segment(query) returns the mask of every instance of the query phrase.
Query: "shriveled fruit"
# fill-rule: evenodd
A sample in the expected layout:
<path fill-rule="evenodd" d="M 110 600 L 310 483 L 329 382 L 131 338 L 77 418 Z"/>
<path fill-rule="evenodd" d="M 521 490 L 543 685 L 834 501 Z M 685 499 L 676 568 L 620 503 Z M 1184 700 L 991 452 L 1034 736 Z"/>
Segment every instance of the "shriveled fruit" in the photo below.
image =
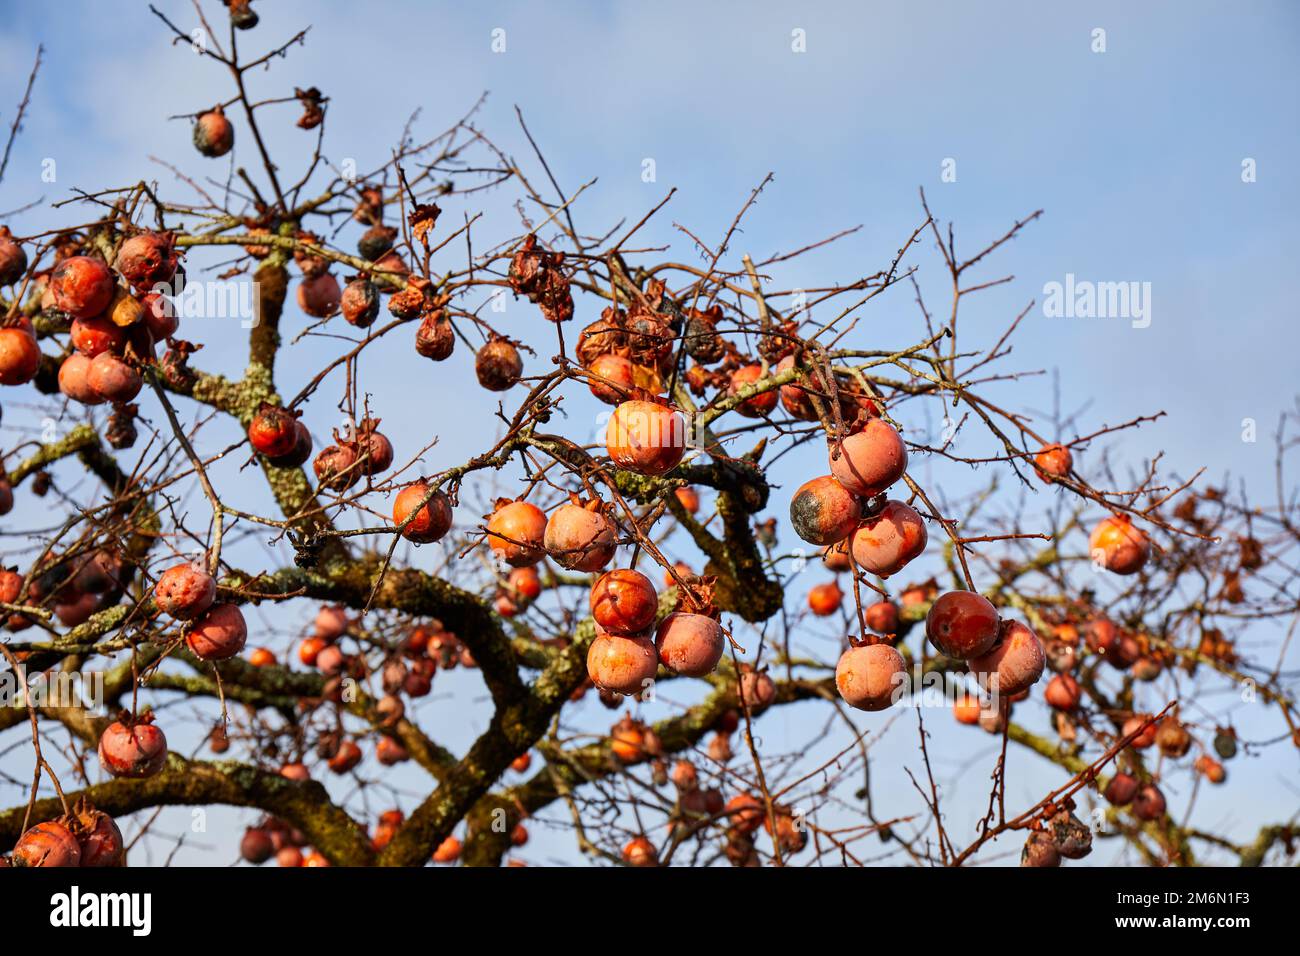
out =
<path fill-rule="evenodd" d="M 999 619 L 996 609 L 985 597 L 970 591 L 951 591 L 939 596 L 932 605 L 926 619 L 926 634 L 932 645 L 948 657 L 963 659 L 977 658 L 989 651 L 999 636 Z"/>
<path fill-rule="evenodd" d="M 724 808 L 731 826 L 737 832 L 747 834 L 755 832 L 761 827 L 765 812 L 762 802 L 750 794 L 746 793 L 740 793 L 728 800 Z"/>
<path fill-rule="evenodd" d="M 369 475 L 377 475 L 391 467 L 394 459 L 394 449 L 388 438 L 378 431 L 379 420 L 366 418 L 359 427 L 357 440 L 362 468 Z"/>
<path fill-rule="evenodd" d="M 667 616 L 660 624 L 656 632 L 655 641 L 659 661 L 668 669 L 687 677 L 702 677 L 712 672 L 720 661 L 725 645 L 725 639 L 720 623 L 710 616 L 686 612 L 676 612 Z"/>
<path fill-rule="evenodd" d="M 379 292 L 373 283 L 364 278 L 357 278 L 347 284 L 343 291 L 339 301 L 339 306 L 344 319 L 351 325 L 358 328 L 367 328 L 373 323 L 378 314 L 380 303 Z"/>
<path fill-rule="evenodd" d="M 643 400 L 631 400 L 619 404 L 608 421 L 605 437 L 607 451 L 616 466 L 642 474 L 657 476 L 665 474 L 681 463 L 686 447 L 686 421 L 680 413 L 663 405 Z"/>
<path fill-rule="evenodd" d="M 1191 736 L 1180 720 L 1172 715 L 1164 718 L 1157 726 L 1155 738 L 1156 745 L 1165 756 L 1175 759 L 1185 756 L 1190 748 L 1192 741 Z"/>
<path fill-rule="evenodd" d="M 192 563 L 183 563 L 169 568 L 161 574 L 154 588 L 154 599 L 160 611 L 179 620 L 191 620 L 209 609 L 216 598 L 216 581 L 204 568 Z"/>
<path fill-rule="evenodd" d="M 499 337 L 491 339 L 480 348 L 476 355 L 475 364 L 476 375 L 480 384 L 489 391 L 504 391 L 515 385 L 522 376 L 523 364 L 518 348 L 508 340 Z"/>
<path fill-rule="evenodd" d="M 52 272 L 49 284 L 49 291 L 57 309 L 75 318 L 89 318 L 104 312 L 112 301 L 117 287 L 112 272 L 102 260 L 87 256 L 72 256 L 59 263 Z"/>
<path fill-rule="evenodd" d="M 231 604 L 215 604 L 187 630 L 186 641 L 190 651 L 202 660 L 208 661 L 229 659 L 239 653 L 243 648 L 247 638 L 247 629 L 244 617 L 238 606 Z"/>
<path fill-rule="evenodd" d="M 866 516 L 848 538 L 850 552 L 857 565 L 868 572 L 887 577 L 899 571 L 923 552 L 928 543 L 928 532 L 924 521 L 918 512 L 903 502 L 889 500 L 877 511 Z"/>
<path fill-rule="evenodd" d="M 850 492 L 868 498 L 881 493 L 901 478 L 906 470 L 908 457 L 905 444 L 896 429 L 878 417 L 867 420 L 862 429 L 844 439 L 836 456 L 833 445 L 830 457 L 831 472 Z"/>
<path fill-rule="evenodd" d="M 443 361 L 453 353 L 456 339 L 454 330 L 449 320 L 443 315 L 431 313 L 424 316 L 417 330 L 415 343 L 417 353 L 424 357 L 437 361 Z"/>
<path fill-rule="evenodd" d="M 1030 833 L 1021 852 L 1021 867 L 1059 867 L 1061 856 L 1048 833 L 1035 830 Z"/>
<path fill-rule="evenodd" d="M 270 835 L 265 829 L 258 827 L 249 827 L 245 832 L 240 844 L 240 853 L 242 858 L 248 862 L 255 864 L 261 864 L 270 859 L 275 853 L 274 843 Z"/>
<path fill-rule="evenodd" d="M 1130 518 L 1126 515 L 1113 515 L 1099 523 L 1094 529 L 1090 537 L 1090 549 L 1093 561 L 1115 574 L 1128 575 L 1138 572 L 1145 564 L 1150 554 L 1150 540 L 1146 533 L 1133 526 Z"/>
<path fill-rule="evenodd" d="M 851 707 L 872 712 L 888 709 L 900 693 L 907 677 L 904 659 L 890 644 L 874 644 L 850 648 L 841 655 L 836 667 L 835 682 L 840 695 Z"/>
<path fill-rule="evenodd" d="M 774 410 L 779 399 L 779 392 L 776 388 L 746 398 L 736 406 L 735 410 L 744 417 L 760 418 L 769 414 Z M 742 367 L 732 373 L 729 384 L 729 395 L 734 396 L 742 389 L 759 381 L 765 377 L 762 366 L 755 364 Z"/>
<path fill-rule="evenodd" d="M 213 158 L 227 154 L 233 146 L 234 136 L 233 126 L 225 116 L 221 105 L 199 115 L 193 127 L 193 141 L 195 146 L 202 155 Z"/>
<path fill-rule="evenodd" d="M 603 574 L 591 588 L 590 605 L 595 622 L 610 633 L 617 635 L 632 635 L 642 633 L 653 624 L 657 609 L 657 593 L 652 582 L 642 573 L 629 569 L 616 569 Z"/>
<path fill-rule="evenodd" d="M 1058 443 L 1052 443 L 1047 445 L 1037 453 L 1034 459 L 1035 470 L 1039 478 L 1045 482 L 1050 482 L 1067 476 L 1072 468 L 1072 456 L 1070 451 L 1064 446 Z"/>
<path fill-rule="evenodd" d="M 797 534 L 804 540 L 817 545 L 829 545 L 841 540 L 854 531 L 862 517 L 862 500 L 850 492 L 833 476 L 822 476 L 804 483 L 793 495 L 790 506 L 790 517 Z"/>
<path fill-rule="evenodd" d="M 1010 696 L 1026 690 L 1038 681 L 1045 668 L 1045 657 L 1041 643 L 1033 631 L 1018 621 L 1001 620 L 997 641 L 987 653 L 970 660 L 970 669 L 984 689 L 1003 696 Z"/>
<path fill-rule="evenodd" d="M 1068 809 L 1062 808 L 1048 820 L 1048 829 L 1054 845 L 1061 856 L 1068 859 L 1082 859 L 1091 853 L 1093 840 L 1092 831 Z"/>
<path fill-rule="evenodd" d="M 402 533 L 403 537 L 417 543 L 429 543 L 439 540 L 449 531 L 452 521 L 452 509 L 447 495 L 440 490 L 434 490 L 426 481 L 416 481 L 404 487 L 395 498 L 393 514 L 394 525 L 400 525 L 414 514 Z M 421 505 L 427 497 L 429 501 Z"/>
<path fill-rule="evenodd" d="M 101 734 L 98 744 L 98 754 L 102 767 L 115 777 L 142 778 L 153 776 L 161 770 L 166 760 L 168 750 L 165 736 L 160 728 L 154 727 L 152 714 L 146 714 L 134 720 L 128 716 L 109 725 Z"/>
<path fill-rule="evenodd" d="M 514 567 L 534 565 L 546 554 L 544 544 L 547 525 L 546 515 L 536 506 L 529 502 L 501 500 L 489 519 L 487 525 L 489 546 L 499 558 Z"/>
<path fill-rule="evenodd" d="M 342 492 L 356 484 L 364 473 L 358 461 L 356 446 L 351 444 L 325 446 L 317 455 L 313 462 L 313 470 L 321 487 L 336 492 Z"/>
<path fill-rule="evenodd" d="M 600 570 L 613 558 L 617 545 L 614 523 L 603 513 L 598 502 L 593 502 L 589 505 L 565 504 L 551 514 L 544 535 L 544 544 L 551 557 L 562 566 L 570 570 L 589 572 Z"/>
<path fill-rule="evenodd" d="M 587 660 L 588 675 L 598 688 L 626 695 L 640 694 L 650 686 L 657 672 L 658 660 L 654 643 L 647 637 L 623 637 L 598 631 L 589 649 Z"/>

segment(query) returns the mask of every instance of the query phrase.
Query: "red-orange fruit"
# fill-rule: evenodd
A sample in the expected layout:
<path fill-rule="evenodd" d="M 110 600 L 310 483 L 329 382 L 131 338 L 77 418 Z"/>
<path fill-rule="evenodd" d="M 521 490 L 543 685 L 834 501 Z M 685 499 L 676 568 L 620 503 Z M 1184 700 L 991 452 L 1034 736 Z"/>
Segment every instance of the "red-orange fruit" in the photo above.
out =
<path fill-rule="evenodd" d="M 598 631 L 589 649 L 587 660 L 588 675 L 596 686 L 607 691 L 627 695 L 643 693 L 651 684 L 657 672 L 658 660 L 654 643 L 644 637 L 623 637 Z"/>
<path fill-rule="evenodd" d="M 953 714 L 958 723 L 966 725 L 974 725 L 978 724 L 984 707 L 977 696 L 969 694 L 964 694 L 953 701 Z"/>
<path fill-rule="evenodd" d="M 77 838 L 81 849 L 80 867 L 87 868 L 117 867 L 123 865 L 125 844 L 120 830 L 114 820 L 107 814 L 83 804 L 74 810 L 78 826 Z"/>
<path fill-rule="evenodd" d="M 1212 784 L 1222 784 L 1226 779 L 1226 771 L 1221 763 L 1208 755 L 1204 754 L 1196 758 L 1193 765 L 1195 770 L 1202 775 Z"/>
<path fill-rule="evenodd" d="M 292 846 L 283 846 L 276 854 L 277 865 L 283 868 L 297 868 L 303 866 L 305 860 L 304 855 L 298 847 Z"/>
<path fill-rule="evenodd" d="M 1090 537 L 1090 550 L 1094 561 L 1113 573 L 1127 575 L 1135 573 L 1144 566 L 1150 554 L 1150 540 L 1146 533 L 1133 526 L 1128 515 L 1114 515 L 1105 519 L 1095 527 Z"/>
<path fill-rule="evenodd" d="M 822 563 L 827 569 L 837 573 L 848 571 L 852 568 L 852 560 L 848 551 L 847 540 L 843 540 L 824 548 L 822 555 Z"/>
<path fill-rule="evenodd" d="M 643 836 L 638 836 L 628 842 L 622 849 L 622 858 L 627 865 L 634 867 L 658 867 L 658 860 L 657 853 L 652 843 Z"/>
<path fill-rule="evenodd" d="M 386 736 L 380 736 L 376 745 L 376 758 L 383 766 L 391 766 L 404 762 L 409 759 L 409 754 L 405 747 L 396 739 Z"/>
<path fill-rule="evenodd" d="M 63 361 L 59 368 L 58 381 L 60 392 L 69 398 L 82 404 L 93 405 L 103 404 L 105 399 L 89 385 L 89 376 L 92 360 L 79 353 L 72 353 Z M 4 347 L 0 340 L 0 350 Z"/>
<path fill-rule="evenodd" d="M 12 239 L 12 234 L 8 227 L 0 226 L 0 287 L 15 284 L 24 276 L 28 266 L 28 259 L 25 251 L 20 244 Z"/>
<path fill-rule="evenodd" d="M 240 844 L 240 854 L 243 859 L 256 865 L 265 862 L 275 854 L 275 845 L 271 836 L 265 829 L 258 827 L 251 827 L 246 829 Z"/>
<path fill-rule="evenodd" d="M 300 282 L 297 289 L 296 298 L 299 306 L 307 315 L 318 318 L 329 318 L 339 311 L 342 294 L 336 278 L 328 271 L 312 277 L 304 277 Z"/>
<path fill-rule="evenodd" d="M 1067 712 L 1074 710 L 1079 704 L 1081 697 L 1081 689 L 1076 679 L 1070 674 L 1057 674 L 1049 682 L 1044 692 L 1045 701 L 1055 709 Z"/>
<path fill-rule="evenodd" d="M 1011 696 L 1025 691 L 1039 680 L 1045 668 L 1045 655 L 1040 641 L 1032 630 L 1018 621 L 1002 620 L 999 625 L 999 635 L 996 643 L 986 654 L 970 659 L 969 667 L 983 688 L 1002 696 Z"/>
<path fill-rule="evenodd" d="M 119 248 L 114 264 L 116 269 L 130 284 L 143 291 L 150 289 L 157 283 L 169 283 L 177 271 L 178 263 L 172 238 L 165 234 L 145 232 L 125 240 Z"/>
<path fill-rule="evenodd" d="M 625 357 L 608 352 L 595 358 L 588 367 L 590 392 L 599 400 L 608 404 L 615 405 L 625 400 L 636 383 L 633 363 Z"/>
<path fill-rule="evenodd" d="M 304 639 L 300 645 L 298 655 L 301 662 L 308 666 L 314 666 L 321 650 L 328 646 L 326 641 L 318 637 L 313 636 Z"/>
<path fill-rule="evenodd" d="M 327 676 L 335 676 L 343 672 L 347 666 L 347 657 L 338 645 L 328 644 L 320 649 L 315 658 L 315 667 Z"/>
<path fill-rule="evenodd" d="M 541 595 L 542 587 L 541 579 L 534 567 L 512 568 L 507 578 L 507 589 L 513 598 L 526 602 L 534 600 Z"/>
<path fill-rule="evenodd" d="M 1144 821 L 1155 821 L 1165 814 L 1166 807 L 1166 801 L 1160 790 L 1153 784 L 1148 783 L 1140 787 L 1132 802 L 1132 811 L 1137 818 Z"/>
<path fill-rule="evenodd" d="M 461 842 L 456 836 L 448 836 L 435 850 L 432 856 L 433 863 L 452 863 L 459 859 L 461 851 Z"/>
<path fill-rule="evenodd" d="M 441 539 L 450 529 L 452 522 L 452 509 L 447 495 L 440 490 L 434 491 L 426 503 L 421 504 L 430 493 L 432 487 L 424 481 L 416 481 L 404 487 L 394 499 L 393 520 L 395 525 L 400 525 L 414 514 L 410 522 L 402 531 L 402 536 L 416 543 L 430 543 Z"/>
<path fill-rule="evenodd" d="M 225 116 L 223 109 L 219 106 L 198 116 L 193 128 L 193 143 L 202 155 L 213 158 L 227 154 L 233 146 L 234 134 L 233 126 Z"/>
<path fill-rule="evenodd" d="M 249 424 L 247 432 L 250 443 L 256 452 L 270 458 L 276 458 L 290 454 L 294 449 L 297 441 L 296 418 L 288 409 L 263 402 Z"/>
<path fill-rule="evenodd" d="M 75 349 L 88 358 L 93 358 L 102 352 L 109 351 L 120 352 L 126 342 L 126 332 L 101 314 L 88 318 L 79 318 L 72 321 L 70 329 L 70 340 Z"/>
<path fill-rule="evenodd" d="M 33 335 L 21 327 L 0 327 L 0 385 L 19 385 L 24 384 L 33 378 L 40 365 L 41 351 Z"/>
<path fill-rule="evenodd" d="M 1129 746 L 1139 750 L 1147 749 L 1155 743 L 1157 728 L 1156 723 L 1148 723 L 1150 715 L 1135 714 L 1127 719 L 1122 726 L 1121 735 L 1126 737 L 1133 733 L 1137 735 L 1129 742 Z"/>
<path fill-rule="evenodd" d="M 804 540 L 817 545 L 830 545 L 845 538 L 856 528 L 862 516 L 862 500 L 850 492 L 833 476 L 822 476 L 804 483 L 793 495 L 790 506 L 790 517 L 797 534 Z"/>
<path fill-rule="evenodd" d="M 670 779 L 676 788 L 683 791 L 695 790 L 698 785 L 698 772 L 694 764 L 684 759 L 675 762 L 670 775 Z"/>
<path fill-rule="evenodd" d="M 1047 445 L 1038 452 L 1034 459 L 1036 473 L 1041 480 L 1048 483 L 1067 476 L 1072 468 L 1072 456 L 1070 451 L 1064 446 L 1058 443 L 1052 443 Z"/>
<path fill-rule="evenodd" d="M 285 455 L 268 459 L 272 465 L 282 468 L 296 468 L 302 466 L 311 457 L 312 441 L 310 433 L 306 426 L 298 419 L 295 423 L 295 444 L 293 450 Z"/>
<path fill-rule="evenodd" d="M 1126 772 L 1119 772 L 1114 775 L 1103 790 L 1103 797 L 1114 806 L 1125 806 L 1132 802 L 1139 790 L 1139 781 L 1133 776 Z"/>
<path fill-rule="evenodd" d="M 653 624 L 657 609 L 657 593 L 652 582 L 642 573 L 629 569 L 616 569 L 603 574 L 591 588 L 590 605 L 594 620 L 609 633 L 624 636 L 642 633 Z"/>
<path fill-rule="evenodd" d="M 852 493 L 869 498 L 881 493 L 901 478 L 906 470 L 908 458 L 905 444 L 896 429 L 881 419 L 873 418 L 868 420 L 862 429 L 844 439 L 837 457 L 831 448 L 830 465 L 832 474 Z"/>
<path fill-rule="evenodd" d="M 617 547 L 615 525 L 601 511 L 565 503 L 549 517 L 544 535 L 544 544 L 551 557 L 562 566 L 570 570 L 589 572 L 597 571 L 606 566 L 613 557 Z"/>
<path fill-rule="evenodd" d="M 511 769 L 518 773 L 524 773 L 531 767 L 531 757 L 529 753 L 525 752 L 516 757 L 511 763 Z"/>
<path fill-rule="evenodd" d="M 635 763 L 657 755 L 661 747 L 659 740 L 652 730 L 625 714 L 623 718 L 610 729 L 610 748 L 614 755 L 623 763 Z"/>
<path fill-rule="evenodd" d="M 883 600 L 874 603 L 867 607 L 864 613 L 867 626 L 877 633 L 884 635 L 891 635 L 898 632 L 900 621 L 898 607 L 893 601 Z"/>
<path fill-rule="evenodd" d="M 617 466 L 642 474 L 658 476 L 670 471 L 680 463 L 686 451 L 686 420 L 679 412 L 652 402 L 634 400 L 621 403 L 613 412 L 607 424 L 605 437 L 607 452 Z"/>
<path fill-rule="evenodd" d="M 356 767 L 362 759 L 362 752 L 358 745 L 350 740 L 343 740 L 334 754 L 327 762 L 329 769 L 336 774 L 344 774 Z"/>
<path fill-rule="evenodd" d="M 745 399 L 734 409 L 744 417 L 760 418 L 769 414 L 774 410 L 779 399 L 779 391 L 774 388 Z M 742 367 L 732 373 L 729 384 L 729 395 L 735 396 L 739 390 L 764 378 L 763 367 L 755 364 Z"/>
<path fill-rule="evenodd" d="M 535 565 L 546 554 L 544 545 L 547 523 L 546 515 L 535 505 L 522 501 L 510 501 L 496 508 L 487 523 L 489 545 L 497 557 L 514 567 Z"/>
<path fill-rule="evenodd" d="M 926 634 L 931 643 L 946 656 L 959 659 L 977 658 L 989 651 L 999 636 L 999 619 L 995 607 L 983 596 L 970 591 L 952 591 L 939 596 L 932 605 L 926 619 Z"/>
<path fill-rule="evenodd" d="M 137 370 L 111 352 L 103 352 L 92 359 L 87 371 L 86 384 L 104 400 L 115 403 L 128 403 L 139 394 L 143 384 L 143 379 Z"/>
<path fill-rule="evenodd" d="M 16 867 L 79 867 L 81 862 L 81 847 L 72 832 L 60 822 L 46 821 L 35 825 L 23 833 L 15 845 L 12 856 L 12 864 Z"/>
<path fill-rule="evenodd" d="M 700 499 L 698 494 L 695 489 L 689 486 L 683 486 L 675 489 L 674 494 L 678 501 L 689 514 L 694 514 L 698 512 L 700 505 Z"/>
<path fill-rule="evenodd" d="M 726 643 L 719 621 L 705 615 L 682 612 L 676 612 L 667 616 L 659 625 L 655 637 L 658 659 L 669 670 L 687 677 L 702 677 L 712 672 L 721 658 Z"/>
<path fill-rule="evenodd" d="M 56 308 L 75 318 L 89 318 L 105 311 L 112 301 L 117 287 L 112 272 L 102 260 L 86 256 L 74 256 L 65 259 L 54 268 L 49 284 L 49 289 Z"/>
<path fill-rule="evenodd" d="M 268 649 L 263 647 L 253 648 L 249 655 L 249 664 L 258 668 L 273 666 L 276 664 L 275 654 Z"/>
<path fill-rule="evenodd" d="M 877 511 L 864 518 L 848 539 L 849 547 L 854 560 L 863 570 L 885 577 L 895 574 L 923 552 L 928 543 L 928 531 L 921 515 L 905 503 L 889 500 Z"/>
<path fill-rule="evenodd" d="M 168 749 L 166 739 L 161 729 L 153 725 L 151 716 L 135 721 L 116 721 L 105 728 L 98 741 L 98 754 L 101 765 L 113 776 L 139 779 L 153 776 L 161 770 L 166 760 Z"/>
<path fill-rule="evenodd" d="M 762 824 L 765 813 L 763 803 L 749 793 L 740 793 L 728 800 L 724 808 L 731 826 L 737 833 L 746 834 L 755 832 Z"/>
<path fill-rule="evenodd" d="M 208 610 L 214 602 L 217 591 L 215 579 L 200 566 L 190 563 L 183 563 L 169 568 L 161 574 L 154 588 L 154 597 L 159 610 L 178 620 L 191 620 Z"/>
<path fill-rule="evenodd" d="M 900 694 L 907 677 L 904 659 L 891 645 L 883 643 L 850 648 L 841 655 L 836 667 L 835 680 L 838 693 L 850 706 L 864 711 L 875 712 L 888 708 Z"/>
<path fill-rule="evenodd" d="M 808 599 L 809 608 L 815 616 L 828 616 L 834 614 L 841 606 L 843 595 L 837 584 L 832 581 L 814 586 L 809 592 Z"/>
<path fill-rule="evenodd" d="M 247 638 L 247 627 L 241 611 L 235 604 L 216 604 L 193 624 L 186 634 L 186 639 L 189 650 L 202 660 L 208 661 L 229 659 L 239 653 L 243 648 Z"/>
<path fill-rule="evenodd" d="M 280 768 L 279 774 L 286 779 L 298 782 L 302 782 L 311 779 L 309 770 L 302 762 L 292 762 L 284 765 Z"/>

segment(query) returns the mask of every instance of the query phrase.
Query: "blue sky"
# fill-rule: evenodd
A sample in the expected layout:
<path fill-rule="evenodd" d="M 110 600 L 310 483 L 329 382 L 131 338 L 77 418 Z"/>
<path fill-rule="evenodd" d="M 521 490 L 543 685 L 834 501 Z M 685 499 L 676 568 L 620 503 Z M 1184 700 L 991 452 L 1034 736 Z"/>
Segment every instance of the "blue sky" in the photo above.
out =
<path fill-rule="evenodd" d="M 1294 395 L 1297 306 L 1290 287 L 1300 244 L 1295 231 L 1300 153 L 1300 8 L 1293 4 L 779 3 L 355 3 L 257 3 L 262 25 L 240 38 L 245 50 L 263 49 L 312 22 L 305 46 L 252 77 L 253 97 L 288 95 L 294 86 L 318 86 L 331 98 L 325 154 L 369 168 L 381 163 L 409 115 L 418 108 L 417 134 L 441 131 L 488 90 L 478 125 L 521 162 L 531 158 L 512 114 L 518 104 L 566 190 L 599 177 L 574 210 L 583 231 L 602 234 L 620 218 L 637 219 L 675 185 L 676 198 L 640 236 L 642 245 L 672 243 L 679 262 L 694 256 L 675 222 L 716 243 L 752 187 L 769 171 L 775 175 L 732 247 L 759 259 L 861 224 L 854 236 L 779 269 L 776 285 L 811 288 L 883 268 L 921 218 L 917 189 L 923 186 L 938 217 L 956 222 L 958 251 L 973 252 L 1036 208 L 1046 213 L 980 271 L 982 281 L 1014 274 L 1016 281 L 971 301 L 962 312 L 966 342 L 987 347 L 1048 282 L 1078 279 L 1151 283 L 1152 324 L 1138 330 L 1122 319 L 1049 319 L 1033 309 L 1015 338 L 1009 368 L 1050 373 L 990 387 L 989 396 L 1023 409 L 1050 411 L 1056 369 L 1066 412 L 1083 409 L 1080 432 L 1164 409 L 1168 417 L 1112 444 L 1121 475 L 1163 450 L 1167 469 L 1184 476 L 1205 464 L 1213 481 L 1229 471 L 1263 493 L 1272 492 L 1272 428 Z M 190 145 L 188 123 L 164 117 L 196 111 L 230 95 L 228 76 L 171 40 L 143 3 L 86 3 L 53 16 L 45 4 L 10 2 L 0 43 L 0 123 L 7 127 L 38 41 L 46 46 L 46 63 L 0 193 L 0 211 L 150 176 L 178 197 L 186 193 L 150 155 L 221 179 L 226 161 L 200 161 Z M 1202 813 L 1242 835 L 1294 802 L 1295 757 L 1271 751 L 1248 772 L 1259 785 L 1199 797 Z M 364 380 L 394 433 L 427 433 L 432 372 L 414 356 L 395 355 Z M 430 471 L 481 450 L 492 397 L 473 388 L 456 394 L 456 415 L 439 416 Z M 910 290 L 900 288 L 869 306 L 855 339 L 865 347 L 910 344 L 921 328 Z M 946 728 L 935 733 L 962 819 L 978 812 L 987 773 L 962 769 L 972 746 Z M 482 209 L 481 246 L 518 231 L 511 191 L 444 203 L 445 223 Z M 267 126 L 269 145 L 292 180 L 315 145 L 290 103 Z M 928 239 L 912 256 L 931 309 L 946 310 L 946 277 Z M 282 390 L 292 394 L 337 344 L 314 341 L 291 353 Z M 244 350 L 232 337 L 214 336 L 202 354 L 203 367 L 238 374 Z M 928 473 L 954 499 L 988 477 L 939 463 Z M 774 736 L 796 739 L 819 719 L 800 708 L 765 719 Z M 1060 773 L 1025 755 L 1022 797 L 1034 800 Z M 534 857 L 572 856 L 568 840 L 536 829 Z M 823 466 L 791 455 L 775 476 L 789 487 Z M 537 318 L 528 307 L 511 305 L 505 330 L 527 336 Z M 915 731 L 882 744 L 882 760 L 910 759 Z M 237 159 L 257 175 L 250 137 L 237 118 Z M 6 396 L 4 445 L 11 446 L 24 420 Z M 157 3 L 185 30 L 195 25 L 189 3 Z M 319 442 L 334 422 L 328 406 L 307 415 Z M 265 626 L 293 630 L 308 614 L 267 615 Z M 38 209 L 21 217 L 24 229 L 63 222 Z M 574 396 L 575 430 L 596 407 Z M 1241 441 L 1244 418 L 1258 421 L 1260 441 Z M 459 354 L 445 374 L 468 375 L 469 355 Z M 46 158 L 57 161 L 57 182 L 40 181 Z M 506 52 L 491 51 L 493 29 L 505 29 Z M 803 30 L 807 52 L 791 51 L 794 30 Z M 641 180 L 646 158 L 655 161 L 656 182 Z M 1241 181 L 1246 159 L 1255 161 L 1256 182 Z M 944 161 L 955 161 L 956 182 L 941 180 Z M 1096 29 L 1105 30 L 1105 52 L 1094 52 Z M 405 401 L 384 400 L 400 381 Z"/>

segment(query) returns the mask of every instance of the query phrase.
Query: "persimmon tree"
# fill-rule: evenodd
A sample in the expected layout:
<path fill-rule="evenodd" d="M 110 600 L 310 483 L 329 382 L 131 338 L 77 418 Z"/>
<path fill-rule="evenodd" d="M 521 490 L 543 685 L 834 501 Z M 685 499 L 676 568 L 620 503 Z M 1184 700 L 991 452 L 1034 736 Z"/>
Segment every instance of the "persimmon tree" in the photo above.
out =
<path fill-rule="evenodd" d="M 230 96 L 190 115 L 196 165 L 126 184 L 89 184 L 49 207 L 62 224 L 28 231 L 29 210 L 11 213 L 0 237 L 0 401 L 54 427 L 4 448 L 6 704 L 1 845 L 22 865 L 113 865 L 153 824 L 155 807 L 225 805 L 248 809 L 247 832 L 213 860 L 362 865 L 500 864 L 541 820 L 592 860 L 633 865 L 961 864 L 1009 857 L 1052 866 L 1112 839 L 1149 864 L 1194 864 L 1207 853 L 1253 865 L 1292 854 L 1294 831 L 1283 807 L 1245 843 L 1226 838 L 1195 813 L 1198 787 L 1227 785 L 1238 752 L 1294 755 L 1300 736 L 1289 653 L 1300 517 L 1286 471 L 1296 418 L 1279 423 L 1275 500 L 1163 473 L 1158 453 L 1121 463 L 1107 453 L 1116 434 L 1136 445 L 1155 409 L 1115 425 L 1006 407 L 998 388 L 1035 370 L 1013 367 L 1010 344 L 1033 303 L 983 339 L 958 323 L 970 299 L 1009 281 L 988 269 L 1040 212 L 966 253 L 921 193 L 915 226 L 871 273 L 794 289 L 781 275 L 847 232 L 762 258 L 741 249 L 742 226 L 771 180 L 758 183 L 716 235 L 677 225 L 680 249 L 646 244 L 641 237 L 675 200 L 675 191 L 613 223 L 584 223 L 583 191 L 563 192 L 520 114 L 528 158 L 518 161 L 467 116 L 427 139 L 410 128 L 373 169 L 344 168 L 330 158 L 329 97 L 319 89 L 278 90 L 273 66 L 309 36 L 265 40 L 247 0 L 195 8 L 196 34 L 157 10 L 158 26 L 231 81 Z M 935 721 L 957 721 L 993 743 L 986 811 L 973 828 L 954 828 L 933 769 Z M 481 387 L 499 396 L 474 456 L 449 461 L 437 440 L 461 415 L 459 395 Z M 1054 768 L 1055 784 L 1028 802 L 1008 787 L 1009 754 L 1022 750 Z M 489 192 L 514 196 L 518 229 L 490 236 L 475 207 Z M 1253 694 L 1277 732 L 1239 740 L 1230 716 L 1241 693 Z M 301 165 L 271 156 L 264 130 L 296 121 L 311 153 Z M 883 734 L 913 734 L 922 775 L 872 758 Z M 760 730 L 785 708 L 800 708 L 803 741 L 777 748 Z M 204 346 L 246 339 L 242 372 L 205 369 Z M 199 753 L 175 750 L 181 702 L 209 728 Z M 423 432 L 385 430 L 386 407 L 422 406 Z M 882 817 L 876 801 L 882 788 L 911 795 L 909 813 Z M 938 272 L 952 292 L 941 306 L 926 297 L 918 278 Z M 399 353 L 423 363 L 414 380 L 388 374 Z M 265 627 L 266 615 L 312 623 L 296 634 Z M 442 686 L 454 686 L 454 706 L 428 718 Z M 772 480 L 779 462 L 804 476 L 794 488 Z"/>

